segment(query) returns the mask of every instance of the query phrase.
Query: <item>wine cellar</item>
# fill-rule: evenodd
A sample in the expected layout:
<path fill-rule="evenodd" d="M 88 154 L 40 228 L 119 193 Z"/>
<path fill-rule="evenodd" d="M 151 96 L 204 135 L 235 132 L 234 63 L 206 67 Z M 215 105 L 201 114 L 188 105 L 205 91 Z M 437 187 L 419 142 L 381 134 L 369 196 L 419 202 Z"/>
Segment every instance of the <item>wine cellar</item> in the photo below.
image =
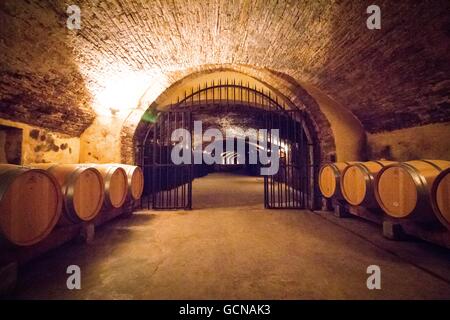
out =
<path fill-rule="evenodd" d="M 450 299 L 450 2 L 445 0 L 425 1 L 312 1 L 233 1 L 209 0 L 145 1 L 141 0 L 73 1 L 4 0 L 0 2 L 0 293 L 1 299 L 234 300 L 311 300 Z"/>

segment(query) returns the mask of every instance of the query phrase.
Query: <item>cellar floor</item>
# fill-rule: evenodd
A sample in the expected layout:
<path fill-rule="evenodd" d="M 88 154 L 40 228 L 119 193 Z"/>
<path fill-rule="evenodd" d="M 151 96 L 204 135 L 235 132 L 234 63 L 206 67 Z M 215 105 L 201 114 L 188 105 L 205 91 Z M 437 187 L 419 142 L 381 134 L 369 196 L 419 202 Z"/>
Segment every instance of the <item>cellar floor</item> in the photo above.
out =
<path fill-rule="evenodd" d="M 262 203 L 263 179 L 230 174 L 212 174 L 194 182 L 194 210 L 177 212 L 137 212 L 129 218 L 120 218 L 97 230 L 95 239 L 91 245 L 69 244 L 51 252 L 20 270 L 19 282 L 13 298 L 48 299 L 410 299 L 430 299 L 439 298 L 450 299 L 450 252 L 422 242 L 395 242 L 384 239 L 380 234 L 379 227 L 358 219 L 338 219 L 328 214 L 291 210 L 265 210 Z M 81 269 L 81 290 L 68 290 L 66 286 L 66 267 L 77 264 Z M 366 271 L 371 264 L 381 267 L 381 290 L 368 290 L 366 283 L 368 275 Z"/>

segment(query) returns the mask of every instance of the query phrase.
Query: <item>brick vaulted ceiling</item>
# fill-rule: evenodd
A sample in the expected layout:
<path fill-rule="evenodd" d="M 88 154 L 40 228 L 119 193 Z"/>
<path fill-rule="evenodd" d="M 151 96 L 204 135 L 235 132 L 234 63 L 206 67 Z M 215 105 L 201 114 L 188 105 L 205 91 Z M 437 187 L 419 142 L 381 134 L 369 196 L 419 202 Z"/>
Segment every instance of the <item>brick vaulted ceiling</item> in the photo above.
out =
<path fill-rule="evenodd" d="M 149 75 L 152 82 L 163 81 L 167 84 L 177 81 L 176 72 L 211 64 L 250 65 L 283 73 L 295 79 L 315 86 L 352 111 L 360 120 L 367 131 L 374 132 L 450 120 L 450 0 L 402 1 L 314 0 L 296 1 L 244 0 L 240 1 L 220 0 L 163 0 L 159 1 L 133 0 L 71 0 L 67 1 L 37 0 L 1 0 L 0 8 L 0 117 L 36 124 L 78 136 L 93 120 L 99 94 L 110 79 L 125 72 Z M 366 7 L 374 3 L 381 7 L 382 29 L 371 31 L 366 28 Z M 81 8 L 82 28 L 78 32 L 66 29 L 67 5 L 76 4 Z"/>

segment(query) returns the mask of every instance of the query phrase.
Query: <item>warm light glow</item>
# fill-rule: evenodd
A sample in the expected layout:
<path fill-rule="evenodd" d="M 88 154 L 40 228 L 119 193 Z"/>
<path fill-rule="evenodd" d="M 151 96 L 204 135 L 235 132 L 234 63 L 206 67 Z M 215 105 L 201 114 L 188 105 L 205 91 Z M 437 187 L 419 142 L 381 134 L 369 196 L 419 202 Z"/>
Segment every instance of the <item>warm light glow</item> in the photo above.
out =
<path fill-rule="evenodd" d="M 284 156 L 286 156 L 289 151 L 290 147 L 289 144 L 286 143 L 282 141 L 278 144 L 280 148 L 280 152 L 284 153 Z"/>
<path fill-rule="evenodd" d="M 136 124 L 138 122 L 143 113 L 148 107 L 149 103 L 153 102 L 168 86 L 167 78 L 160 69 L 149 69 L 135 70 L 124 64 L 112 64 L 99 55 L 97 65 L 95 69 L 87 65 L 80 65 L 80 71 L 85 79 L 86 84 L 94 99 L 92 106 L 97 115 L 108 118 L 125 119 L 133 113 L 132 110 L 143 109 L 139 114 Z M 97 72 L 101 70 L 104 72 Z"/>
<path fill-rule="evenodd" d="M 128 114 L 133 109 L 137 107 L 140 99 L 144 94 L 152 81 L 152 75 L 144 73 L 123 72 L 111 76 L 104 85 L 104 89 L 99 92 L 95 97 L 96 101 L 94 108 L 97 114 L 105 116 L 115 116 L 122 117 Z"/>

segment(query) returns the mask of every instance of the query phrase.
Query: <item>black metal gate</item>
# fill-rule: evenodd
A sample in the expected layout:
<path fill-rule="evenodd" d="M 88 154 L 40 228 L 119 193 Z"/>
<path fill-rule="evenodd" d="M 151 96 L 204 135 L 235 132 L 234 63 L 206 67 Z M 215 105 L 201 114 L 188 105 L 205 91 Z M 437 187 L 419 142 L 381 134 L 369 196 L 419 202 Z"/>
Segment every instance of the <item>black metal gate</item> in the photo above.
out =
<path fill-rule="evenodd" d="M 176 103 L 166 107 L 170 111 L 159 112 L 157 118 L 144 125 L 147 130 L 140 151 L 140 162 L 145 174 L 145 189 L 143 201 L 143 207 L 158 209 L 192 209 L 192 182 L 195 176 L 204 176 L 203 169 L 196 168 L 193 164 L 173 164 L 170 154 L 174 144 L 171 140 L 171 132 L 178 128 L 184 128 L 190 133 L 191 143 L 190 154 L 192 163 L 193 146 L 193 115 L 189 109 L 196 105 L 205 106 L 210 105 L 227 109 L 231 105 L 246 107 L 257 107 L 265 112 L 264 120 L 268 135 L 269 144 L 277 142 L 279 149 L 279 168 L 277 172 L 268 176 L 264 176 L 264 202 L 265 208 L 304 209 L 315 209 L 317 190 L 316 190 L 318 154 L 317 142 L 314 138 L 314 131 L 304 111 L 299 109 L 287 100 L 280 100 L 269 91 L 234 81 L 228 81 L 206 84 L 203 88 L 199 85 L 197 90 L 191 89 L 190 93 L 185 92 L 183 97 L 179 97 Z M 271 129 L 279 129 L 279 141 L 271 140 Z M 224 157 L 235 156 L 224 154 Z"/>
<path fill-rule="evenodd" d="M 266 113 L 266 126 L 268 130 L 268 137 L 269 145 L 275 142 L 278 146 L 279 170 L 272 175 L 266 175 L 264 178 L 264 203 L 266 208 L 277 209 L 300 209 L 309 208 L 313 195 L 310 183 L 313 172 L 313 163 L 310 156 L 313 152 L 313 145 L 308 142 L 308 138 L 304 130 L 304 115 L 302 111 L 296 110 L 277 110 Z M 277 141 L 272 133 L 272 129 L 278 129 L 279 135 Z"/>
<path fill-rule="evenodd" d="M 144 139 L 142 157 L 141 161 L 145 177 L 143 206 L 157 210 L 192 209 L 192 185 L 193 175 L 192 142 L 192 116 L 190 111 L 186 110 L 171 111 L 159 112 L 154 123 L 148 131 Z M 183 152 L 189 152 L 190 163 L 175 164 L 171 156 L 172 150 L 174 146 L 177 142 L 171 141 L 172 132 L 176 129 L 185 129 L 186 135 L 182 137 L 186 145 Z"/>

